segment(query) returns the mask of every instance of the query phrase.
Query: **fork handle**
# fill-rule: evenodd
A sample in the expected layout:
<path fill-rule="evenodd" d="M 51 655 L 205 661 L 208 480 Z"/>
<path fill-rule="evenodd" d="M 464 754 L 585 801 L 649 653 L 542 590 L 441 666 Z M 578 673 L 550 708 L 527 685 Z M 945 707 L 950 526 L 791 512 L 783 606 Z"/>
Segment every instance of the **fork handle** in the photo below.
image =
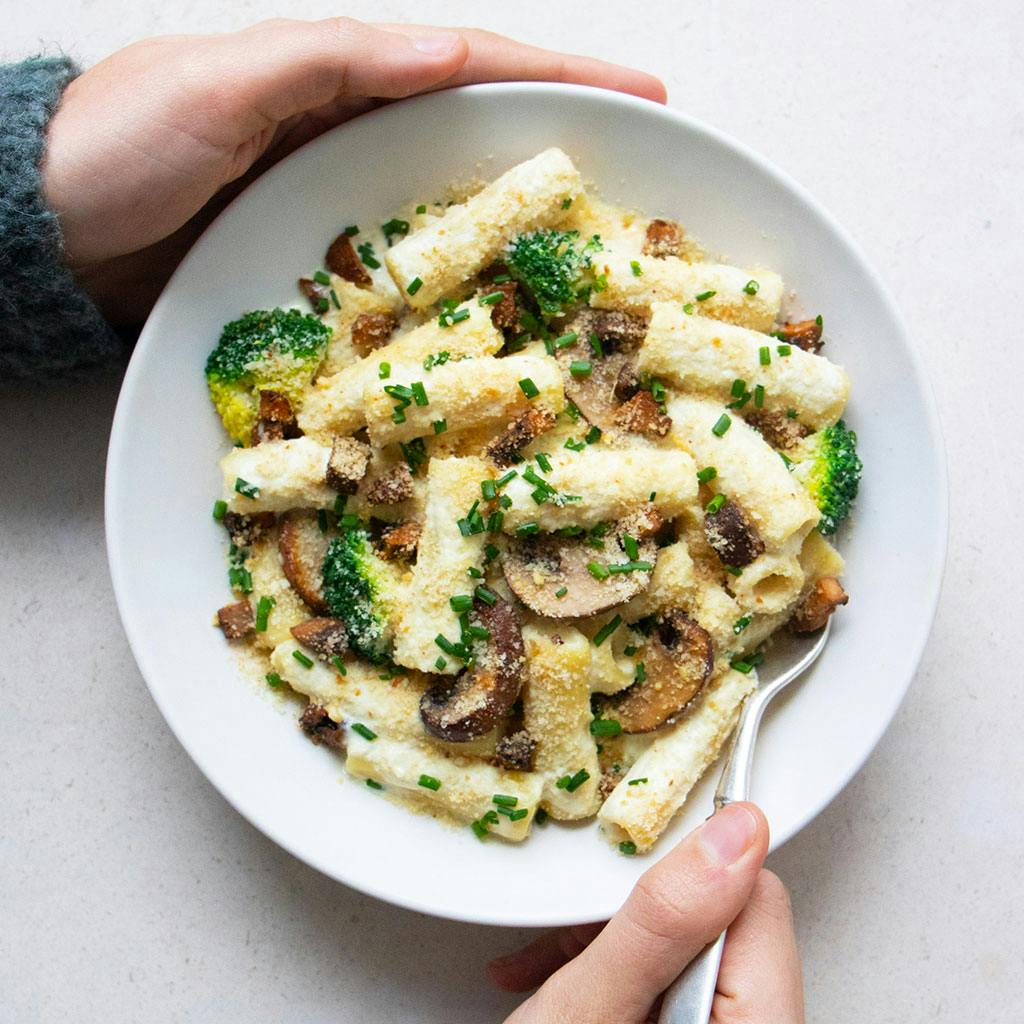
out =
<path fill-rule="evenodd" d="M 658 1020 L 659 1024 L 709 1024 L 726 935 L 724 931 L 694 959 L 666 991 Z M 754 746 L 765 703 L 755 691 L 743 704 L 737 726 L 732 737 L 714 799 L 715 811 L 732 802 L 746 800 L 749 796 Z"/>

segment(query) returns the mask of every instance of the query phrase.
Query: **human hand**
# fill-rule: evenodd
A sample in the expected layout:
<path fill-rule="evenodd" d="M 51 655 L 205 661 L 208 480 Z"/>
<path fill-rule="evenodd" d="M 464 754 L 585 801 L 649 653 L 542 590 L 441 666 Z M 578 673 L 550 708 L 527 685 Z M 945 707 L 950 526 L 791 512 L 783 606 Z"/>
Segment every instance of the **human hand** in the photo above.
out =
<path fill-rule="evenodd" d="M 665 102 L 665 87 L 651 76 L 596 60 L 543 50 L 477 29 L 445 29 L 414 25 L 370 25 L 345 17 L 314 22 L 275 20 L 225 35 L 160 37 L 141 41 L 113 54 L 72 82 L 51 122 L 42 180 L 47 201 L 60 218 L 68 264 L 112 323 L 141 322 L 178 261 L 206 225 L 245 184 L 290 151 L 329 128 L 390 100 L 449 86 L 500 80 L 539 80 L 594 85 Z"/>
<path fill-rule="evenodd" d="M 506 1024 L 608 1024 L 633 1024 L 656 1019 L 662 993 L 704 946 L 728 928 L 711 1020 L 715 1024 L 801 1024 L 804 1020 L 800 965 L 787 892 L 776 876 L 761 868 L 768 846 L 768 826 L 762 812 L 750 803 L 729 804 L 681 842 L 643 875 L 623 906 L 609 922 L 571 927 L 543 936 L 518 953 L 493 961 L 488 969 L 493 983 L 514 993 L 543 985 L 507 1019 Z"/>

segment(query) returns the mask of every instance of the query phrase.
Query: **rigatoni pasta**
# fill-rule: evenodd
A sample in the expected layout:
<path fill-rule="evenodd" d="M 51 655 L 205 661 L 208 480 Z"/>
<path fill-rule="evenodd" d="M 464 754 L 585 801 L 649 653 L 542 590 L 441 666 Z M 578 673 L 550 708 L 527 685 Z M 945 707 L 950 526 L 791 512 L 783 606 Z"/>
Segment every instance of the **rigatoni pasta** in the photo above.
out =
<path fill-rule="evenodd" d="M 228 573 L 235 600 L 217 612 L 224 635 L 262 660 L 267 686 L 305 700 L 298 724 L 310 739 L 339 757 L 367 800 L 378 794 L 466 827 L 476 838 L 526 841 L 537 821 L 592 819 L 626 856 L 651 848 L 728 738 L 775 630 L 820 628 L 846 595 L 838 581 L 843 560 L 827 539 L 850 510 L 860 472 L 855 435 L 840 419 L 850 386 L 844 370 L 821 355 L 823 320 L 787 321 L 779 275 L 716 262 L 676 221 L 646 218 L 588 195 L 569 155 L 550 148 L 456 203 L 413 201 L 376 229 L 346 228 L 300 287 L 312 310 L 255 311 L 227 326 L 206 367 L 211 396 L 235 445 L 221 460 L 222 488 L 213 512 L 229 533 Z"/>

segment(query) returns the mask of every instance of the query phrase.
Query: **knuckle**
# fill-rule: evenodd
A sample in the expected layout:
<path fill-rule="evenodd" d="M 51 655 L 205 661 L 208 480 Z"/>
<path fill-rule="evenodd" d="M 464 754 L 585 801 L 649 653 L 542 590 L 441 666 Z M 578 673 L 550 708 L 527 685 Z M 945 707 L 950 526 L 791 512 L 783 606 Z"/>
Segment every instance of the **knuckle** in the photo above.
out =
<path fill-rule="evenodd" d="M 626 905 L 627 917 L 637 929 L 658 941 L 677 939 L 685 924 L 686 916 L 685 907 L 676 902 L 658 877 L 648 872 L 638 880 Z"/>

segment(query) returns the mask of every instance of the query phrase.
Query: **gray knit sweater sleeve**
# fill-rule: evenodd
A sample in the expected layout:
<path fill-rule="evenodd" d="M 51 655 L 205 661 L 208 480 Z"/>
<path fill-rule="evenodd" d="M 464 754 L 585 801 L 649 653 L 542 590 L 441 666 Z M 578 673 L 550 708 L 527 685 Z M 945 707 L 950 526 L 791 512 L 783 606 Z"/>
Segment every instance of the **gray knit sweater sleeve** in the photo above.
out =
<path fill-rule="evenodd" d="M 0 385 L 14 380 L 40 379 L 109 360 L 122 351 L 122 344 L 62 261 L 62 238 L 57 218 L 42 199 L 40 172 L 47 126 L 65 87 L 79 72 L 68 58 L 32 58 L 17 65 L 0 65 Z"/>

